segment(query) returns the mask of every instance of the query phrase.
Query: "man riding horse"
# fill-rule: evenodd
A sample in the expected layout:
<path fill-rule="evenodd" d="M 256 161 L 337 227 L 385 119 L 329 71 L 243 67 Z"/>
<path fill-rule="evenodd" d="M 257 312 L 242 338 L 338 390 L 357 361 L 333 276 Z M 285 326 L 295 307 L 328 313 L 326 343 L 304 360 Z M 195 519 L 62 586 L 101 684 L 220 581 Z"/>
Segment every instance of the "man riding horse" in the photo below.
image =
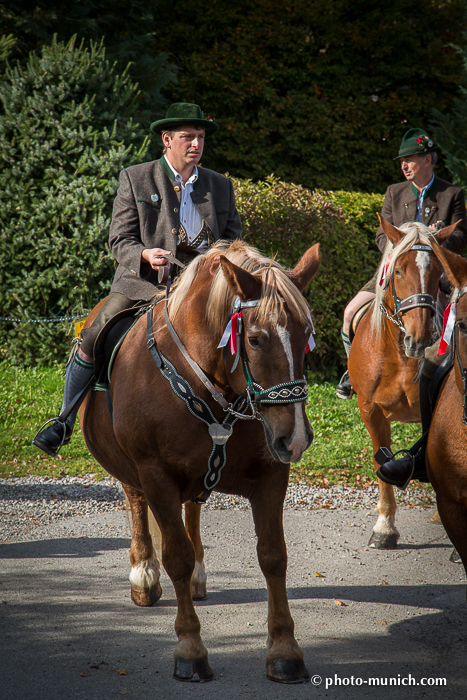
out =
<path fill-rule="evenodd" d="M 387 190 L 383 204 L 381 216 L 397 227 L 408 221 L 419 221 L 434 231 L 457 222 L 456 228 L 443 246 L 453 251 L 461 254 L 467 244 L 467 218 L 464 190 L 436 177 L 432 171 L 437 160 L 436 147 L 425 131 L 418 129 L 409 129 L 403 137 L 398 156 L 406 182 L 391 185 Z M 425 440 L 415 454 L 407 453 L 403 458 L 384 462 L 376 473 L 382 481 L 404 489 L 411 478 L 419 478 L 424 481 L 428 480 L 424 464 Z M 419 385 L 419 399 L 423 436 L 427 434 L 432 412 L 429 394 L 430 381 L 444 357 L 437 355 L 439 342 L 426 350 Z M 349 328 L 353 315 L 364 304 L 374 298 L 377 280 L 376 275 L 363 288 L 349 304 L 345 310 L 342 336 L 347 355 L 350 349 Z M 335 393 L 342 398 L 352 398 L 352 389 L 347 371 L 343 376 Z M 375 235 L 378 248 L 383 251 L 388 240 L 380 227 Z M 444 288 L 443 292 L 448 293 L 450 289 Z"/>
<path fill-rule="evenodd" d="M 381 213 L 382 218 L 397 227 L 406 222 L 419 221 L 435 231 L 460 220 L 459 224 L 445 245 L 451 251 L 461 254 L 467 244 L 467 214 L 463 189 L 437 177 L 432 171 L 437 161 L 436 146 L 423 129 L 411 128 L 403 136 L 398 155 L 394 160 L 399 160 L 406 181 L 389 186 L 386 192 Z M 343 326 L 341 334 L 347 356 L 349 355 L 351 342 L 349 336 L 350 324 L 355 313 L 365 304 L 375 298 L 377 280 L 376 275 L 365 285 L 349 303 L 344 312 Z M 353 392 L 347 370 L 342 377 L 336 389 L 337 396 L 344 399 L 351 399 Z M 388 239 L 380 226 L 375 238 L 379 250 L 383 253 Z"/>
<path fill-rule="evenodd" d="M 151 123 L 151 130 L 161 136 L 164 149 L 162 157 L 158 160 L 129 167 L 120 173 L 120 183 L 114 203 L 109 239 L 110 249 L 118 264 L 110 293 L 91 326 L 83 331 L 79 348 L 67 368 L 62 409 L 64 413 L 76 397 L 80 396 L 65 420 L 56 420 L 34 437 L 33 444 L 49 455 L 56 455 L 61 446 L 69 442 L 79 407 L 94 373 L 94 343 L 103 326 L 116 314 L 153 298 L 161 281 L 167 277 L 169 261 L 176 257 L 186 263 L 207 250 L 216 240 L 241 238 L 242 227 L 236 207 L 232 183 L 228 178 L 198 165 L 202 156 L 205 138 L 216 133 L 219 127 L 211 118 L 206 117 L 198 105 L 187 103 L 175 103 L 169 107 L 165 118 Z"/>

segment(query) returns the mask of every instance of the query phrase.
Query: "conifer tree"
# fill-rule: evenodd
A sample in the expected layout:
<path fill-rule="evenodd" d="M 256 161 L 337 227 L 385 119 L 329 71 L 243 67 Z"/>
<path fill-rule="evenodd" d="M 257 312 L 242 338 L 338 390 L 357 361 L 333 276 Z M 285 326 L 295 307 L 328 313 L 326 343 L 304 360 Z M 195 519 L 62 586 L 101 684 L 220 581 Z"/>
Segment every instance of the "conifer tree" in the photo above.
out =
<path fill-rule="evenodd" d="M 113 200 L 118 186 L 118 173 L 124 167 L 143 160 L 148 146 L 148 140 L 139 126 L 133 121 L 137 108 L 138 89 L 126 74 L 119 75 L 106 59 L 103 44 L 77 45 L 74 38 L 65 44 L 54 39 L 51 45 L 43 48 L 41 54 L 31 53 L 26 63 L 7 68 L 0 80 L 0 314 L 2 318 L 32 319 L 75 316 L 88 310 L 108 292 L 114 268 L 107 242 Z M 62 362 L 69 345 L 71 322 L 23 323 L 1 320 L 0 325 L 0 356 L 17 363 L 43 363 Z"/>

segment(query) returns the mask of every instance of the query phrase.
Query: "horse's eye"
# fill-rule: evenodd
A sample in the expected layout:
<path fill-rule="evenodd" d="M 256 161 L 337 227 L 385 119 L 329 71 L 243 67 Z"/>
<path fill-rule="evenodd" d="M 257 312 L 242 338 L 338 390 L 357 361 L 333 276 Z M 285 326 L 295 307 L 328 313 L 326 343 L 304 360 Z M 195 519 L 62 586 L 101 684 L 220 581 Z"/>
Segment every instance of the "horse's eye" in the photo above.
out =
<path fill-rule="evenodd" d="M 400 270 L 395 270 L 395 276 L 398 277 L 402 277 L 402 274 Z"/>
<path fill-rule="evenodd" d="M 248 337 L 248 341 L 251 347 L 255 349 L 260 349 L 261 347 L 261 345 L 258 338 L 253 336 L 249 336 L 251 337 Z"/>
<path fill-rule="evenodd" d="M 467 334 L 467 326 L 465 322 L 461 321 L 458 324 L 459 331 L 464 334 Z"/>

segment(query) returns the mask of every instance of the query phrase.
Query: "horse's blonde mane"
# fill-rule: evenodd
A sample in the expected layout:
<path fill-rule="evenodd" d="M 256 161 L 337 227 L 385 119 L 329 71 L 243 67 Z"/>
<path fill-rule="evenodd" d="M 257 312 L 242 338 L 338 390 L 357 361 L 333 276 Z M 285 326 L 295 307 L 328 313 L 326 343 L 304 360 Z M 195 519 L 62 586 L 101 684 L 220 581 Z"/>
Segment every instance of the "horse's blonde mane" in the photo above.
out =
<path fill-rule="evenodd" d="M 309 311 L 305 299 L 287 275 L 283 267 L 274 260 L 262 255 L 259 251 L 243 242 L 238 240 L 231 243 L 220 240 L 204 254 L 197 256 L 182 273 L 169 299 L 169 309 L 170 319 L 174 318 L 190 291 L 192 285 L 200 271 L 206 265 L 210 266 L 215 259 L 223 255 L 234 264 L 251 273 L 262 282 L 261 302 L 254 309 L 254 320 L 261 325 L 266 320 L 286 326 L 287 318 L 284 308 L 284 302 L 286 302 L 291 314 L 303 323 L 309 323 Z M 231 309 L 233 298 L 220 264 L 212 282 L 205 312 L 205 317 L 213 332 L 220 338 L 224 330 L 227 315 Z"/>
<path fill-rule="evenodd" d="M 395 246 L 388 239 L 377 273 L 376 295 L 371 318 L 371 326 L 373 331 L 380 336 L 383 325 L 383 315 L 380 309 L 380 304 L 382 303 L 389 280 L 394 271 L 395 264 L 399 257 L 410 250 L 414 244 L 419 243 L 431 246 L 431 240 L 436 239 L 435 234 L 426 226 L 419 222 L 407 222 L 397 228 L 401 231 L 406 233 L 399 243 Z M 389 263 L 385 281 L 382 286 L 378 284 L 389 259 Z"/>

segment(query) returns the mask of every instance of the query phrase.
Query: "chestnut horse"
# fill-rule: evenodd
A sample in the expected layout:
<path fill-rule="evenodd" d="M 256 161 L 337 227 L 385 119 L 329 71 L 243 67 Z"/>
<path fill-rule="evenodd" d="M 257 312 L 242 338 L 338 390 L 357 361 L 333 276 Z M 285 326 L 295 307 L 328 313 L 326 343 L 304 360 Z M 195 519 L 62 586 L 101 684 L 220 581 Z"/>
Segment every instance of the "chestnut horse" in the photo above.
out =
<path fill-rule="evenodd" d="M 132 510 L 133 534 L 130 552 L 132 600 L 138 605 L 151 605 L 160 598 L 159 565 L 148 529 L 148 505 L 162 534 L 162 564 L 173 583 L 177 600 L 175 664 L 174 676 L 180 680 L 203 681 L 213 678 L 192 599 L 205 596 L 203 549 L 199 534 L 199 507 L 190 501 L 206 498 L 212 489 L 249 498 L 256 530 L 258 560 L 268 586 L 268 650 L 266 658 L 267 676 L 274 681 L 297 683 L 309 679 L 300 648 L 296 641 L 286 593 L 287 554 L 281 518 L 291 462 L 297 462 L 314 439 L 305 411 L 307 388 L 303 375 L 305 352 L 313 324 L 302 292 L 320 265 L 319 244 L 310 248 L 291 272 L 239 240 L 229 245 L 222 241 L 192 262 L 182 274 L 170 294 L 167 310 L 160 300 L 132 328 L 122 344 L 112 372 L 111 395 L 113 410 L 112 419 L 103 393 L 89 395 L 81 421 L 84 438 L 92 455 L 108 472 L 122 482 Z M 218 348 L 221 338 L 226 339 L 231 308 L 231 347 Z M 181 516 L 186 503 L 186 527 Z"/>
<path fill-rule="evenodd" d="M 368 312 L 359 323 L 351 348 L 348 364 L 350 380 L 357 395 L 360 414 L 372 440 L 373 454 L 381 447 L 391 448 L 391 421 L 411 423 L 420 421 L 418 379 L 419 363 L 424 358 L 424 350 L 432 341 L 431 317 L 435 310 L 435 302 L 442 266 L 432 251 L 431 244 L 435 234 L 421 223 L 405 223 L 398 229 L 380 217 L 380 222 L 388 241 L 378 272 L 378 281 L 376 297 Z M 379 500 L 376 508 L 378 515 L 369 544 L 373 547 L 384 549 L 397 547 L 399 533 L 395 526 L 396 503 L 392 486 L 379 481 Z M 454 230 L 454 225 L 437 232 L 436 237 L 442 244 Z M 375 470 L 380 466 L 374 461 Z"/>
<path fill-rule="evenodd" d="M 467 261 L 461 256 L 434 245 L 433 249 L 444 268 L 447 277 L 454 287 L 452 301 L 456 306 L 456 320 L 452 340 L 452 354 L 454 365 L 441 386 L 429 429 L 426 453 L 426 468 L 437 497 L 437 506 L 441 521 L 450 539 L 460 556 L 467 574 Z"/>

